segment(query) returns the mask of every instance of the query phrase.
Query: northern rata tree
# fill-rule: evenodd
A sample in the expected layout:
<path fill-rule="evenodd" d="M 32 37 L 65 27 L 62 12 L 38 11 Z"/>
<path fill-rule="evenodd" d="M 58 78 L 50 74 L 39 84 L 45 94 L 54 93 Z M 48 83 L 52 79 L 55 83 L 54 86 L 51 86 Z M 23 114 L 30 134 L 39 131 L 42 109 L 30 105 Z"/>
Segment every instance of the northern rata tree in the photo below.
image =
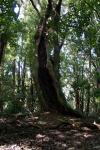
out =
<path fill-rule="evenodd" d="M 80 116 L 82 115 L 78 112 L 72 109 L 67 102 L 65 97 L 61 89 L 59 82 L 59 65 L 60 60 L 59 56 L 60 54 L 60 50 L 63 44 L 63 42 L 62 41 L 60 45 L 59 42 L 59 40 L 57 38 L 54 48 L 54 54 L 53 59 L 54 57 L 54 62 L 53 64 L 48 54 L 48 40 L 47 33 L 49 29 L 48 28 L 48 21 L 51 16 L 52 19 L 52 15 L 54 11 L 55 13 L 55 17 L 53 18 L 53 22 L 54 24 L 59 22 L 59 19 L 61 10 L 62 0 L 60 0 L 55 4 L 57 5 L 53 6 L 53 2 L 52 0 L 48 0 L 47 9 L 46 7 L 45 15 L 41 17 L 40 18 L 40 22 L 37 30 L 35 36 L 35 41 L 37 50 L 38 58 L 38 79 L 40 87 L 41 88 L 44 99 L 44 110 L 48 110 L 52 111 L 56 110 L 56 111 L 64 114 L 68 114 L 76 116 Z M 39 12 L 34 4 L 35 3 L 31 0 L 30 0 L 33 6 L 39 15 L 40 16 Z"/>

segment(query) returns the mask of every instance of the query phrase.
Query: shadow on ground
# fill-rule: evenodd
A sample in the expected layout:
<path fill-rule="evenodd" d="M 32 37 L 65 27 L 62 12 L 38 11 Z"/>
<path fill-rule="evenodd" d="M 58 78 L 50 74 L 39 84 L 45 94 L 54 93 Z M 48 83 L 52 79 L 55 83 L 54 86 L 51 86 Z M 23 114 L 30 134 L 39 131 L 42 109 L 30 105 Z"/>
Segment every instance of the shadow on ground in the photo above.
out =
<path fill-rule="evenodd" d="M 46 113 L 48 114 L 42 114 L 38 116 L 27 117 L 20 116 L 9 118 L 1 118 L 0 121 L 0 150 L 100 150 L 100 130 L 97 128 L 93 128 L 93 126 L 89 128 L 89 123 L 88 125 L 84 123 L 81 119 L 78 119 L 67 117 L 66 118 L 61 116 L 58 117 L 58 115 L 50 114 Z"/>

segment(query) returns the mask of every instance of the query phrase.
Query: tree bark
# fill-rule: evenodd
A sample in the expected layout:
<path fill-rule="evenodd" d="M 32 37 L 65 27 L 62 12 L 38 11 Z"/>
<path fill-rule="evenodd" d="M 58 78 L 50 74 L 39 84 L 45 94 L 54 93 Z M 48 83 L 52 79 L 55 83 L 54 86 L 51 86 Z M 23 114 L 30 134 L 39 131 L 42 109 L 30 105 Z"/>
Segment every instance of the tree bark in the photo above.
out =
<path fill-rule="evenodd" d="M 88 116 L 90 108 L 90 85 L 87 90 L 87 101 L 86 112 L 87 117 Z"/>
<path fill-rule="evenodd" d="M 77 88 L 75 91 L 75 97 L 76 101 L 75 99 L 76 103 L 76 109 L 78 109 L 79 111 L 80 107 L 80 97 L 79 90 Z"/>
<path fill-rule="evenodd" d="M 6 37 L 5 34 L 1 34 L 0 37 L 0 63 L 1 65 L 3 55 L 4 53 L 4 49 L 7 43 Z"/>
<path fill-rule="evenodd" d="M 12 78 L 13 82 L 12 81 L 13 85 L 12 83 L 13 88 L 13 99 L 15 102 L 15 95 L 16 83 L 16 60 L 14 58 L 12 66 L 12 76 L 13 80 Z"/>
<path fill-rule="evenodd" d="M 55 11 L 55 15 L 53 19 L 54 23 L 54 29 L 56 32 L 56 34 L 54 46 L 54 52 L 53 56 L 54 62 L 54 70 L 57 80 L 60 81 L 60 70 L 59 72 L 60 68 L 60 52 L 64 42 L 64 39 L 61 41 L 59 37 L 59 27 L 60 29 L 59 25 L 60 17 L 61 8 L 62 0 L 59 0 L 58 4 L 56 6 Z"/>
<path fill-rule="evenodd" d="M 25 93 L 26 89 L 25 84 L 26 70 L 26 58 L 23 63 L 22 78 L 22 86 L 21 84 L 22 88 L 21 86 L 22 94 L 22 98 L 21 98 L 23 103 L 24 103 L 26 95 L 26 91 Z"/>
<path fill-rule="evenodd" d="M 44 21 L 40 21 L 41 23 L 37 31 L 35 38 L 37 48 L 38 58 L 38 78 L 39 84 L 41 88 L 44 99 L 46 104 L 45 106 L 48 107 L 45 109 L 52 111 L 56 110 L 56 111 L 64 114 L 68 114 L 77 116 L 81 116 L 82 115 L 72 109 L 68 104 L 62 92 L 56 77 L 54 72 L 52 64 L 48 57 L 47 52 L 47 39 L 46 35 L 47 29 L 46 23 L 47 23 L 49 16 L 50 18 L 50 13 L 52 10 L 52 1 L 48 0 L 48 5 L 45 16 L 43 20 Z"/>
<path fill-rule="evenodd" d="M 20 60 L 18 63 L 18 70 L 17 79 L 18 77 L 17 82 L 17 94 L 20 95 L 20 91 L 21 83 L 21 78 L 20 69 L 21 65 L 20 67 Z"/>

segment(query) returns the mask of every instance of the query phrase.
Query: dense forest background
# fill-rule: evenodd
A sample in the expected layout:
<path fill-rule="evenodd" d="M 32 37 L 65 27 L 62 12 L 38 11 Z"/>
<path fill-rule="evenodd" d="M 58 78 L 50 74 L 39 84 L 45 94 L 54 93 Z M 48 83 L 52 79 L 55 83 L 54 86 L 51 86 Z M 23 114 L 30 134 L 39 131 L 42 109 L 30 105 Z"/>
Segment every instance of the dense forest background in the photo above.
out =
<path fill-rule="evenodd" d="M 26 114 L 35 112 L 52 111 L 56 111 L 65 114 L 75 115 L 98 116 L 100 115 L 100 1 L 98 0 L 37 0 L 15 0 L 0 0 L 0 115 L 21 113 Z"/>

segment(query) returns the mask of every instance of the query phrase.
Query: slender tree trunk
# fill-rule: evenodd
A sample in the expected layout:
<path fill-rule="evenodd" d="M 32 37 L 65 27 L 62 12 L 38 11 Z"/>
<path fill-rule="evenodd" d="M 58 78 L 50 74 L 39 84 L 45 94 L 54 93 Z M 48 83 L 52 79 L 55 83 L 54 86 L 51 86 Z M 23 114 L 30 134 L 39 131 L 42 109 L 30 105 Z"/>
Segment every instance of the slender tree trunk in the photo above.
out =
<path fill-rule="evenodd" d="M 100 66 L 98 66 L 97 71 L 97 82 L 96 80 L 97 84 L 97 89 L 100 89 Z"/>
<path fill-rule="evenodd" d="M 33 79 L 31 77 L 30 81 L 29 94 L 30 94 L 27 100 L 27 104 L 28 108 L 31 113 L 34 112 L 34 105 L 35 101 L 34 92 L 34 88 L 32 87 L 34 87 L 33 83 Z"/>
<path fill-rule="evenodd" d="M 81 91 L 81 102 L 80 106 L 80 110 L 83 114 L 84 106 L 84 86 L 83 89 Z"/>
<path fill-rule="evenodd" d="M 4 52 L 4 49 L 7 43 L 6 37 L 5 34 L 1 34 L 0 37 L 0 65 L 1 63 Z"/>
<path fill-rule="evenodd" d="M 80 108 L 80 97 L 79 90 L 77 89 L 75 89 L 75 97 L 76 101 L 75 99 L 76 103 L 76 109 L 79 110 Z"/>
<path fill-rule="evenodd" d="M 90 83 L 88 83 L 87 92 L 87 105 L 86 112 L 87 116 L 88 116 L 90 109 L 90 100 L 91 96 L 90 98 L 90 92 L 91 88 Z M 89 54 L 89 78 L 91 78 L 91 49 L 90 47 Z"/>
<path fill-rule="evenodd" d="M 22 98 L 21 93 L 21 64 L 20 59 L 18 63 L 17 77 L 17 96 L 15 100 L 14 105 L 16 111 L 21 111 L 22 105 L 23 104 L 21 98 Z"/>
<path fill-rule="evenodd" d="M 74 73 L 76 76 L 76 80 L 74 84 L 74 89 L 75 95 L 76 109 L 79 110 L 80 110 L 80 102 L 81 102 L 80 98 L 80 94 L 79 85 L 79 77 L 78 73 L 79 71 L 78 64 L 75 64 L 74 68 L 73 66 Z M 77 53 L 77 55 L 78 55 L 78 54 Z"/>
<path fill-rule="evenodd" d="M 96 76 L 96 87 L 95 87 L 99 92 L 100 90 L 100 47 L 99 49 L 100 45 L 100 41 L 99 44 L 99 46 L 98 44 L 95 52 L 97 56 L 96 60 L 97 58 L 96 62 L 92 61 L 93 67 L 94 65 Z M 96 101 L 96 97 L 94 94 L 94 99 L 95 109 L 97 113 L 98 111 L 98 105 Z M 100 96 L 99 95 L 99 97 L 100 97 Z"/>
<path fill-rule="evenodd" d="M 25 59 L 23 64 L 22 77 L 22 88 L 21 86 L 22 92 L 22 101 L 24 104 L 25 96 L 26 98 L 25 91 L 26 91 L 25 82 L 26 70 L 26 59 Z"/>
<path fill-rule="evenodd" d="M 98 40 L 99 44 L 96 49 L 97 59 L 97 71 L 96 69 L 97 73 L 97 88 L 100 89 L 100 39 L 99 42 Z"/>
<path fill-rule="evenodd" d="M 0 111 L 2 114 L 3 110 L 3 106 L 2 93 L 2 81 L 0 79 Z"/>
<path fill-rule="evenodd" d="M 31 77 L 30 82 L 31 80 L 30 87 L 30 92 L 32 101 L 35 102 L 34 97 L 34 90 L 33 79 L 32 74 L 31 72 Z"/>
<path fill-rule="evenodd" d="M 14 59 L 12 66 L 12 70 L 13 82 L 13 96 L 15 101 L 15 94 L 16 82 L 15 76 L 17 75 L 15 75 L 16 71 L 16 60 Z"/>
<path fill-rule="evenodd" d="M 36 96 L 35 98 L 34 91 L 34 83 L 33 78 L 32 71 L 31 67 L 32 68 L 30 64 L 30 90 L 29 88 L 30 92 L 29 90 L 30 96 L 28 97 L 30 97 L 27 102 L 29 110 L 32 112 L 34 111 L 34 107 Z"/>
<path fill-rule="evenodd" d="M 90 85 L 87 90 L 87 95 L 88 95 L 87 99 L 87 103 L 86 112 L 87 116 L 88 116 L 90 109 Z"/>
<path fill-rule="evenodd" d="M 21 82 L 21 76 L 20 69 L 21 65 L 20 67 L 20 60 L 18 63 L 18 68 L 17 81 L 17 92 L 19 96 L 20 94 Z"/>
<path fill-rule="evenodd" d="M 81 88 L 81 95 L 80 93 L 81 97 L 80 95 L 81 99 L 80 106 L 80 110 L 83 114 L 84 108 L 84 91 L 85 93 L 84 84 Z M 82 71 L 82 81 L 84 81 L 84 64 L 83 62 Z"/>
<path fill-rule="evenodd" d="M 61 6 L 62 0 L 60 0 L 56 6 L 55 11 L 55 15 L 53 19 L 54 23 L 54 31 L 56 32 L 56 36 L 54 40 L 55 41 L 54 44 L 54 51 L 53 58 L 54 62 L 53 60 L 54 64 L 53 65 L 54 69 L 54 72 L 57 80 L 60 81 L 60 52 L 64 42 L 64 38 L 61 42 L 61 39 L 59 37 L 59 28 L 60 28 L 59 24 L 60 18 Z"/>

